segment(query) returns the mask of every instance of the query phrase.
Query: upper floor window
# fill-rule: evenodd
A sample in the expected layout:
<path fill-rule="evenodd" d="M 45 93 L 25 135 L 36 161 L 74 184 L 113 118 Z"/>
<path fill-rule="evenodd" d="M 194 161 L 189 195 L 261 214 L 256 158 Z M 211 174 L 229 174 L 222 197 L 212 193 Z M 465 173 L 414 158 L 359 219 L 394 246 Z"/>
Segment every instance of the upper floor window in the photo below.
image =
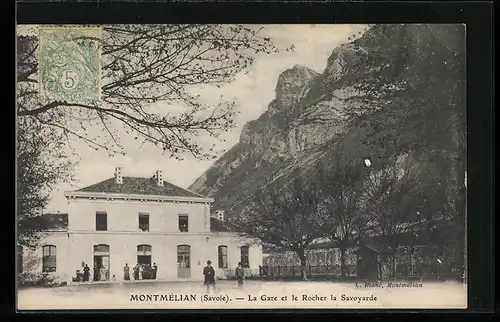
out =
<path fill-rule="evenodd" d="M 147 213 L 139 213 L 139 229 L 142 231 L 149 231 L 149 214 Z"/>
<path fill-rule="evenodd" d="M 240 250 L 241 252 L 241 260 L 240 260 L 243 267 L 248 268 L 249 266 L 249 246 L 241 246 Z"/>
<path fill-rule="evenodd" d="M 56 246 L 52 245 L 47 245 L 42 248 L 43 253 L 42 260 L 42 271 L 45 272 L 55 272 L 56 270 Z"/>
<path fill-rule="evenodd" d="M 227 269 L 228 268 L 227 253 L 227 246 L 223 245 L 219 246 L 218 247 L 218 267 L 221 268 Z"/>
<path fill-rule="evenodd" d="M 182 232 L 188 232 L 188 215 L 179 215 L 178 218 L 178 223 L 179 231 Z"/>
<path fill-rule="evenodd" d="M 107 213 L 105 212 L 96 212 L 96 231 L 107 231 Z"/>

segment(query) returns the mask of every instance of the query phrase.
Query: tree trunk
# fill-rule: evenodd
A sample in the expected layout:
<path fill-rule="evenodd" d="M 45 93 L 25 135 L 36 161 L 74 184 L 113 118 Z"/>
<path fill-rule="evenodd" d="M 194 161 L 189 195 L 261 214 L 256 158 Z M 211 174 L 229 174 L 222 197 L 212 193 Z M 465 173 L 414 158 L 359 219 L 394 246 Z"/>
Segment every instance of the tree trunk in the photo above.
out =
<path fill-rule="evenodd" d="M 344 277 L 346 276 L 346 263 L 345 265 L 346 257 L 346 248 L 345 246 L 341 246 L 340 248 L 340 252 L 341 270 L 341 276 Z"/>
<path fill-rule="evenodd" d="M 465 269 L 466 257 L 465 235 L 465 233 L 463 229 L 458 229 L 457 236 L 456 235 L 457 240 L 457 244 L 456 257 L 454 260 L 455 264 L 459 269 L 458 273 L 460 278 L 465 277 L 465 273 L 466 267 Z"/>
<path fill-rule="evenodd" d="M 392 260 L 392 274 L 393 280 L 396 276 L 396 252 L 397 248 L 395 248 L 393 249 Z"/>
<path fill-rule="evenodd" d="M 299 248 L 297 251 L 298 256 L 299 256 L 301 267 L 301 274 L 302 280 L 307 281 L 306 264 L 305 248 Z"/>
<path fill-rule="evenodd" d="M 406 274 L 412 276 L 414 275 L 413 270 L 414 263 L 413 259 L 415 250 L 414 245 L 414 243 L 412 242 L 409 254 L 409 267 L 407 271 L 408 273 Z"/>

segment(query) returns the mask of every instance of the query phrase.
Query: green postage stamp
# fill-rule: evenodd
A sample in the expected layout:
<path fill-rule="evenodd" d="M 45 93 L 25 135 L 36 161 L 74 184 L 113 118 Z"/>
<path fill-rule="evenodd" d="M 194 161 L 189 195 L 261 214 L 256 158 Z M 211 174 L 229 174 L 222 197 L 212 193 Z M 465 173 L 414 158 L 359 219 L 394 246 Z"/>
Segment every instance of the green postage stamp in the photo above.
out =
<path fill-rule="evenodd" d="M 96 27 L 62 27 L 39 27 L 39 50 L 38 54 L 39 90 L 40 97 L 43 102 L 62 101 L 70 103 L 88 104 L 100 100 L 101 65 L 100 60 L 101 37 L 100 28 Z"/>

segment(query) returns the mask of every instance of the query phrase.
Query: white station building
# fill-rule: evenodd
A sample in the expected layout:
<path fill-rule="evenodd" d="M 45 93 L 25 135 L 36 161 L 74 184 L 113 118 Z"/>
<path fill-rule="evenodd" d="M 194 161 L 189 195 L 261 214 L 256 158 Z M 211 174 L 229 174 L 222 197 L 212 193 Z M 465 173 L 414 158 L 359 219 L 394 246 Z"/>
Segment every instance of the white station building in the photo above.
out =
<path fill-rule="evenodd" d="M 242 262 L 249 274 L 257 274 L 262 263 L 262 245 L 257 241 L 244 238 L 229 230 L 222 210 L 211 212 L 212 199 L 174 185 L 163 180 L 162 170 L 158 170 L 151 178 L 130 177 L 122 176 L 123 168 L 116 168 L 114 177 L 76 191 L 64 192 L 69 204 L 69 214 L 44 214 L 53 227 L 44 239 L 38 249 L 20 249 L 18 271 L 47 273 L 56 277 L 60 281 L 72 282 L 78 271 L 83 272 L 83 267 L 86 263 L 90 268 L 90 281 L 93 281 L 93 267 L 103 267 L 105 272 L 103 280 L 123 280 L 125 263 L 130 267 L 130 276 L 133 281 L 132 267 L 138 264 L 158 265 L 157 280 L 203 280 L 202 272 L 207 260 L 211 261 L 219 278 L 224 278 L 232 274 L 238 262 Z"/>

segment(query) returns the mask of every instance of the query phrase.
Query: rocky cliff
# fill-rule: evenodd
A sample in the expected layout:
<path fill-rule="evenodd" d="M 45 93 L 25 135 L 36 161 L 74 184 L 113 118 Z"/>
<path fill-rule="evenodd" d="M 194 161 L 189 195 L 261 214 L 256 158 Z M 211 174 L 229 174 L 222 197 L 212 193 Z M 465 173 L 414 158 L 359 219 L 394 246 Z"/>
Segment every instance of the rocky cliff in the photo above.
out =
<path fill-rule="evenodd" d="M 333 167 L 338 156 L 347 155 L 355 162 L 368 155 L 375 162 L 411 153 L 415 162 L 427 162 L 438 155 L 443 160 L 451 161 L 458 181 L 463 172 L 465 159 L 465 126 L 463 121 L 465 109 L 465 28 L 460 25 L 382 25 L 372 27 L 359 39 L 334 49 L 322 74 L 318 74 L 305 66 L 294 66 L 280 75 L 276 89 L 276 97 L 261 116 L 245 125 L 238 143 L 215 163 L 211 168 L 193 183 L 189 189 L 215 198 L 215 207 L 224 207 L 230 215 L 237 215 L 253 192 L 270 180 L 282 176 L 289 176 L 294 168 L 312 169 L 319 161 Z M 314 180 L 314 172 L 309 176 Z"/>

